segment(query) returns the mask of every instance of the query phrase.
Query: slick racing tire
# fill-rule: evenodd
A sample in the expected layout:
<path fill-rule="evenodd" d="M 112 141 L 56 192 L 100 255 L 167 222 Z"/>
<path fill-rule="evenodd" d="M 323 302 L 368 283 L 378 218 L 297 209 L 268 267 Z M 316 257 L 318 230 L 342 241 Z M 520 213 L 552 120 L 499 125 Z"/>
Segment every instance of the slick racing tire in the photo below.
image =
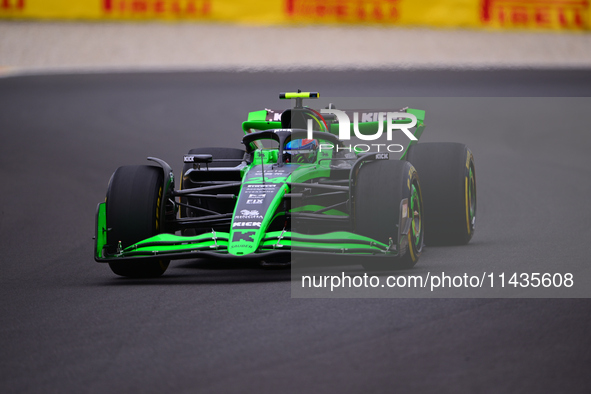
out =
<path fill-rule="evenodd" d="M 458 143 L 420 143 L 410 147 L 405 158 L 416 168 L 421 179 L 421 183 L 426 210 L 425 221 L 425 241 L 427 245 L 458 245 L 467 244 L 471 239 L 474 233 L 477 203 L 476 186 L 476 176 L 473 155 L 466 145 Z"/>
<path fill-rule="evenodd" d="M 423 248 L 424 229 L 423 224 L 423 206 L 421 188 L 417 172 L 409 162 L 400 161 L 381 160 L 362 164 L 356 178 L 354 215 L 356 233 L 366 236 L 386 244 L 392 243 L 396 244 L 398 236 L 398 226 L 400 222 L 400 204 L 403 199 L 407 199 L 409 208 L 408 213 L 412 220 L 407 238 L 407 246 L 404 254 L 398 258 L 389 258 L 382 256 L 368 257 L 363 260 L 363 266 L 369 270 L 387 270 L 409 268 L 415 265 L 421 255 Z"/>
<path fill-rule="evenodd" d="M 115 253 L 120 241 L 122 249 L 161 232 L 161 213 L 163 178 L 162 168 L 152 166 L 140 165 L 138 166 L 125 166 L 117 168 L 110 181 L 106 198 L 106 223 L 109 230 L 107 234 L 107 243 L 111 248 L 110 253 Z M 157 277 L 162 275 L 168 267 L 170 260 L 156 259 L 139 259 L 130 261 L 110 262 L 109 266 L 114 273 L 121 276 L 134 278 Z"/>
<path fill-rule="evenodd" d="M 245 155 L 245 151 L 240 149 L 230 148 L 196 148 L 190 150 L 188 154 L 211 154 L 213 159 L 235 159 L 235 161 L 215 162 L 209 163 L 208 167 L 212 168 L 219 167 L 234 167 L 240 165 Z M 217 212 L 232 212 L 234 206 L 234 202 L 228 201 L 217 201 L 213 199 L 190 199 L 191 205 Z M 181 207 L 181 217 L 193 217 L 207 215 L 204 212 L 186 207 Z M 189 179 L 185 177 L 186 172 L 194 165 L 191 164 L 184 164 L 183 168 L 181 189 L 186 189 L 194 187 L 191 183 Z M 185 230 L 183 235 L 193 235 L 194 230 Z M 186 198 L 182 198 L 181 202 L 186 204 L 190 201 Z M 215 194 L 220 191 L 215 190 L 210 193 Z M 207 195 L 207 192 L 202 193 Z"/>

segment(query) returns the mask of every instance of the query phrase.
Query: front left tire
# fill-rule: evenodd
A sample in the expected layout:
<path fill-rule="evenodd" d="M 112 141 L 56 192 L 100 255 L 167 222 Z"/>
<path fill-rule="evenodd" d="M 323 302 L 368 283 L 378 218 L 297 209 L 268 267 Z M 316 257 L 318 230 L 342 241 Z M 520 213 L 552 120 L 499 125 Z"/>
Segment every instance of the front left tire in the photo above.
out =
<path fill-rule="evenodd" d="M 162 232 L 163 176 L 162 170 L 158 167 L 143 165 L 119 167 L 114 173 L 109 183 L 106 200 L 107 243 L 109 247 L 109 253 L 115 253 L 119 244 L 124 248 Z M 162 259 L 139 259 L 137 260 L 109 262 L 109 266 L 115 274 L 126 277 L 138 278 L 160 277 L 168 267 L 170 260 Z"/>

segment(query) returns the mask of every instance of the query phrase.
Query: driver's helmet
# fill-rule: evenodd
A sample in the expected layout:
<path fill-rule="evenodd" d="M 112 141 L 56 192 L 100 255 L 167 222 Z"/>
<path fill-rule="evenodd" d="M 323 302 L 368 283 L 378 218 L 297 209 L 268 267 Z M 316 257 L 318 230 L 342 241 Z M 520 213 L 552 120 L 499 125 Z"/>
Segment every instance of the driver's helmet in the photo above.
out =
<path fill-rule="evenodd" d="M 318 150 L 318 140 L 314 139 L 297 139 L 290 141 L 286 144 L 284 152 L 285 161 L 291 163 L 313 163 L 316 161 Z"/>

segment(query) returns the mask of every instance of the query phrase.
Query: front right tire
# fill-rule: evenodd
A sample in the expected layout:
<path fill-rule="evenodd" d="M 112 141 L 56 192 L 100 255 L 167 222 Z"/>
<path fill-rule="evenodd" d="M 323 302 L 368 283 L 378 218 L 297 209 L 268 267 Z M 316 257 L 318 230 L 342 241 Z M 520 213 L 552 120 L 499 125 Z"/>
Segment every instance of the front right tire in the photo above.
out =
<path fill-rule="evenodd" d="M 423 206 L 421 186 L 417 172 L 409 162 L 401 161 L 379 160 L 365 163 L 361 166 L 356 176 L 354 213 L 356 233 L 366 236 L 386 244 L 397 242 L 400 219 L 400 204 L 403 199 L 407 199 L 408 203 L 407 213 L 411 219 L 411 224 L 407 237 L 408 244 L 406 250 L 400 251 L 403 255 L 397 258 L 389 258 L 381 256 L 370 257 L 364 259 L 363 266 L 369 270 L 388 270 L 412 267 L 416 264 L 423 250 L 424 227 L 423 222 Z"/>

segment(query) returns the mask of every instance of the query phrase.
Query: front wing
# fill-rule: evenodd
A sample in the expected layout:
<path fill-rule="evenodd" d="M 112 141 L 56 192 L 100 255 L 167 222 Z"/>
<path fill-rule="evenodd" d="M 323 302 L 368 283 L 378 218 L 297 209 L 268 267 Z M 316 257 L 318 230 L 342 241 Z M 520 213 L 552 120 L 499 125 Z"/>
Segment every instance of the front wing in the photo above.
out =
<path fill-rule="evenodd" d="M 220 257 L 261 258 L 272 255 L 284 255 L 294 252 L 305 252 L 317 254 L 334 254 L 398 257 L 397 245 L 393 243 L 389 245 L 355 233 L 344 231 L 333 232 L 315 235 L 303 234 L 287 231 L 275 231 L 266 233 L 256 252 L 243 257 L 228 254 L 229 237 L 230 233 L 214 231 L 193 236 L 182 236 L 164 233 L 148 238 L 128 247 L 119 249 L 114 255 L 106 252 L 107 237 L 106 214 L 105 203 L 100 203 L 97 208 L 95 246 L 95 261 L 100 262 L 111 262 L 123 259 L 139 259 L 152 258 L 183 259 L 205 257 Z"/>

